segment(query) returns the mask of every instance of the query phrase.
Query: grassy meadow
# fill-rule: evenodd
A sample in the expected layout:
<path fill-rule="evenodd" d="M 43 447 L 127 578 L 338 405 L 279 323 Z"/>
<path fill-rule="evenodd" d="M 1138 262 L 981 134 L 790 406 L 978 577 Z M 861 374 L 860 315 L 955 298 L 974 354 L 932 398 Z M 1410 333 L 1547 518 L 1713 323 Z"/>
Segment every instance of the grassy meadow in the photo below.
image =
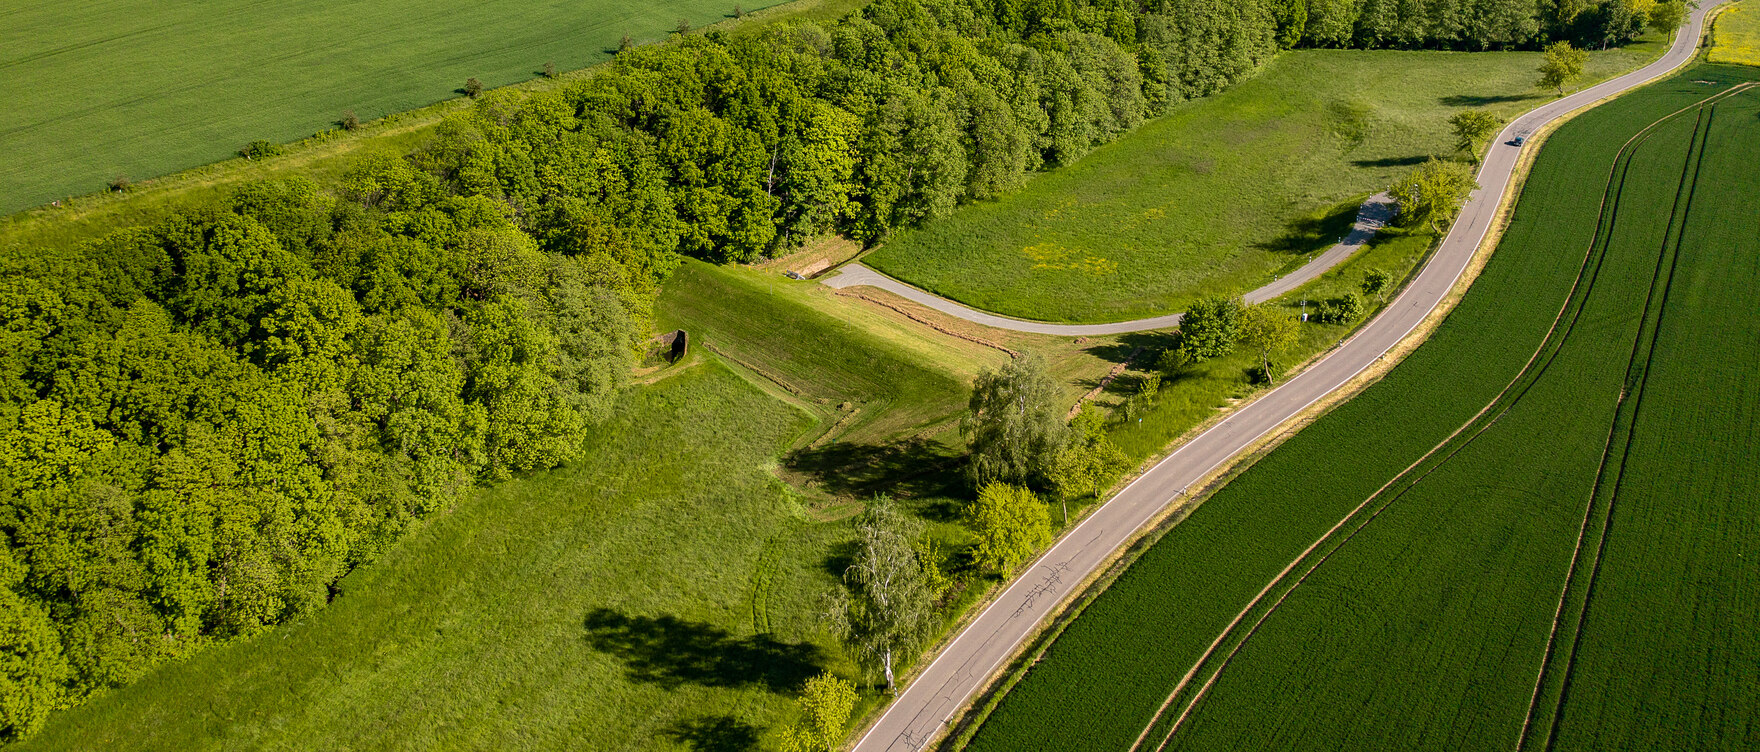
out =
<path fill-rule="evenodd" d="M 471 76 L 489 88 L 538 77 L 548 61 L 564 72 L 607 60 L 626 33 L 639 42 L 662 38 L 682 19 L 697 27 L 731 17 L 735 3 L 718 0 L 596 0 L 590 3 L 380 1 L 369 3 L 328 0 L 291 7 L 238 0 L 158 2 L 83 0 L 22 5 L 6 12 L 0 39 L 8 105 L 0 116 L 0 152 L 10 156 L 0 168 L 0 213 L 9 213 L 60 198 L 102 190 L 113 177 L 148 178 L 227 158 L 253 139 L 288 142 L 334 126 L 348 109 L 365 121 L 455 97 Z M 752 0 L 745 11 L 774 4 L 773 0 Z"/>
<path fill-rule="evenodd" d="M 1219 290 L 1248 291 L 1301 264 L 1342 235 L 1320 235 L 1308 216 L 1346 199 L 1379 191 L 1430 155 L 1449 155 L 1455 148 L 1446 118 L 1466 108 L 1484 108 L 1505 117 L 1527 110 L 1545 99 L 1534 90 L 1538 52 L 1479 53 L 1302 50 L 1283 53 L 1253 78 L 1210 98 L 1185 103 L 1070 166 L 1037 176 L 1020 191 L 1001 200 L 967 205 L 947 219 L 900 234 L 866 257 L 869 264 L 903 280 L 978 308 L 1025 318 L 1062 321 L 1113 321 L 1177 311 L 1197 296 Z M 1611 77 L 1661 53 L 1661 40 L 1648 38 L 1627 48 L 1592 53 L 1585 80 Z"/>
<path fill-rule="evenodd" d="M 1736 4 L 1720 12 L 1716 18 L 1708 60 L 1712 62 L 1760 66 L 1760 8 L 1749 2 Z"/>
<path fill-rule="evenodd" d="M 1666 282 L 1671 274 L 1705 295 L 1741 279 L 1754 253 L 1726 235 L 1741 232 L 1738 206 L 1751 213 L 1753 189 L 1733 176 L 1753 146 L 1719 148 L 1706 159 L 1696 201 L 1724 206 L 1673 252 L 1663 250 L 1688 157 L 1703 132 L 1691 111 L 1634 155 L 1616 233 L 1601 235 L 1597 207 L 1619 147 L 1638 128 L 1718 90 L 1693 80 L 1752 81 L 1753 72 L 1707 66 L 1606 105 L 1565 125 L 1542 151 L 1504 240 L 1475 285 L 1433 336 L 1381 381 L 1281 445 L 1173 527 L 1071 623 L 975 733 L 968 750 L 1121 749 L 1131 745 L 1188 669 L 1200 670 L 1150 738 L 1157 745 L 1186 707 L 1196 704 L 1168 748 L 1510 748 L 1520 734 L 1573 557 L 1609 438 L 1645 337 L 1660 319 L 1662 334 L 1653 375 L 1673 373 L 1683 386 L 1652 413 L 1651 384 L 1638 411 L 1632 458 L 1648 458 L 1649 494 L 1619 501 L 1563 705 L 1561 748 L 1716 747 L 1745 737 L 1741 719 L 1753 716 L 1754 645 L 1736 625 L 1756 615 L 1738 553 L 1753 550 L 1754 513 L 1735 499 L 1752 496 L 1752 470 L 1735 457 L 1756 441 L 1739 386 L 1754 379 L 1751 337 L 1737 345 L 1729 325 L 1680 308 L 1696 304 Z M 1264 600 L 1201 666 L 1199 655 L 1279 572 L 1371 496 L 1377 500 L 1316 551 Z M 1667 442 L 1695 429 L 1720 447 L 1700 455 Z M 1436 445 L 1445 448 L 1384 495 L 1375 492 Z M 1705 357 L 1731 379 L 1727 398 L 1713 393 Z M 1567 325 L 1548 340 L 1547 331 L 1568 298 Z M 1750 113 L 1726 120 L 1759 137 Z M 1694 457 L 1729 458 L 1713 471 Z M 1671 320 L 1684 345 L 1669 344 Z"/>
<path fill-rule="evenodd" d="M 808 616 L 813 599 L 834 582 L 825 561 L 847 526 L 811 521 L 794 493 L 768 470 L 776 454 L 814 424 L 808 415 L 763 393 L 719 365 L 705 363 L 625 396 L 582 464 L 525 477 L 475 493 L 342 582 L 333 603 L 301 621 L 240 642 L 208 649 L 57 716 L 19 749 L 199 750 L 248 749 L 740 749 L 792 710 L 792 696 L 803 679 L 834 661 L 834 649 Z"/>

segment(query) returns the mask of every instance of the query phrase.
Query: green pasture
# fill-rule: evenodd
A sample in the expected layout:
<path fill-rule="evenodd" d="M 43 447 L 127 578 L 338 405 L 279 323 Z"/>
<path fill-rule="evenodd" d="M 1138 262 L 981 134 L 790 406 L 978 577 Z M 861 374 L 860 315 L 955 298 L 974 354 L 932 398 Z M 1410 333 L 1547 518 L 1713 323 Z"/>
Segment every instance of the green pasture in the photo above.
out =
<path fill-rule="evenodd" d="M 364 121 L 453 98 L 471 76 L 490 88 L 538 77 L 548 61 L 564 72 L 607 60 L 626 33 L 639 42 L 662 38 L 683 19 L 696 27 L 730 18 L 736 3 L 726 0 L 546 2 L 385 0 L 365 3 L 329 0 L 292 6 L 239 0 L 150 2 L 137 0 L 78 0 L 70 2 L 22 4 L 0 13 L 0 67 L 8 102 L 0 116 L 0 152 L 9 155 L 0 169 L 0 213 L 9 213 L 60 198 L 98 191 L 117 175 L 140 180 L 227 158 L 251 140 L 291 141 L 334 126 L 348 109 Z M 749 0 L 746 11 L 774 4 L 774 0 Z"/>
<path fill-rule="evenodd" d="M 1295 267 L 1342 235 L 1321 235 L 1307 217 L 1346 198 L 1380 191 L 1430 155 L 1449 155 L 1455 148 L 1446 118 L 1466 108 L 1484 108 L 1506 117 L 1534 107 L 1546 98 L 1534 90 L 1538 52 L 1436 52 L 1302 50 L 1283 53 L 1257 75 L 1216 96 L 1185 103 L 1071 166 L 1036 176 L 1023 190 L 997 201 L 967 205 L 945 219 L 901 233 L 866 258 L 873 266 L 904 280 L 978 308 L 1026 318 L 1063 321 L 1111 321 L 1167 313 L 1210 291 L 1252 289 Z M 1608 78 L 1660 53 L 1660 39 L 1591 55 L 1586 79 Z"/>
<path fill-rule="evenodd" d="M 1621 203 L 1628 221 L 1587 267 L 1602 189 L 1619 146 L 1640 127 L 1753 72 L 1705 66 L 1582 115 L 1551 138 L 1528 181 L 1507 236 L 1473 288 L 1430 340 L 1380 382 L 1298 434 L 1230 483 L 1149 549 L 1071 625 L 1002 701 L 969 745 L 975 750 L 1127 748 L 1208 645 L 1274 576 L 1381 486 L 1469 421 L 1521 372 L 1568 297 L 1579 329 L 1549 341 L 1545 368 L 1531 369 L 1481 436 L 1458 439 L 1422 469 L 1423 481 L 1380 498 L 1386 509 L 1347 543 L 1322 546 L 1317 555 L 1333 554 L 1247 640 L 1169 746 L 1184 748 L 1511 748 L 1520 732 L 1571 557 L 1657 271 L 1672 200 L 1695 122 L 1677 124 L 1633 160 L 1643 177 Z M 1667 627 L 1698 629 L 1699 638 L 1661 628 L 1641 636 L 1656 648 L 1626 653 L 1625 668 L 1640 661 L 1675 683 L 1620 701 L 1625 717 L 1587 719 L 1580 733 L 1617 729 L 1572 748 L 1604 748 L 1614 732 L 1643 743 L 1645 723 L 1680 713 L 1678 727 L 1711 744 L 1751 714 L 1753 647 L 1745 637 L 1726 648 L 1723 636 L 1756 611 L 1738 576 L 1725 583 L 1676 565 L 1658 590 L 1632 566 L 1621 613 L 1606 605 L 1606 657 L 1633 643 L 1612 634 L 1621 618 L 1684 591 L 1696 598 Z M 1638 528 L 1628 543 L 1656 558 L 1725 556 L 1735 567 L 1740 545 L 1752 546 L 1753 514 L 1741 521 L 1736 501 L 1753 471 L 1721 469 L 1719 494 L 1694 507 L 1704 520 L 1733 525 L 1710 542 L 1672 549 Z M 1702 261 L 1689 244 L 1680 256 L 1682 275 L 1726 275 L 1739 270 L 1726 262 Z M 1608 664 L 1603 692 L 1634 691 L 1646 678 Z M 1225 664 L 1214 659 L 1202 666 L 1196 687 Z M 1676 453 L 1676 472 L 1693 472 L 1689 454 Z M 1244 628 L 1225 642 L 1219 660 L 1240 643 Z M 1678 521 L 1682 512 L 1657 506 L 1653 515 Z M 1572 295 L 1573 282 L 1587 269 L 1589 282 Z M 1575 707 L 1566 702 L 1563 728 L 1569 731 Z M 1622 531 L 1616 510 L 1611 541 Z"/>

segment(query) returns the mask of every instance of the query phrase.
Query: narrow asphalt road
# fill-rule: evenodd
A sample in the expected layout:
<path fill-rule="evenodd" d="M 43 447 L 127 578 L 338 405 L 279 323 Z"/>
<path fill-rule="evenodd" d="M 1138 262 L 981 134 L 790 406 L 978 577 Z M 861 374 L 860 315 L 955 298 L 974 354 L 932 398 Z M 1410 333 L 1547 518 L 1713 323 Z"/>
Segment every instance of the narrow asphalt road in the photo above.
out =
<path fill-rule="evenodd" d="M 1182 313 L 1106 324 L 1059 324 L 1011 318 L 977 310 L 909 285 L 859 263 L 851 263 L 821 280 L 824 284 L 837 289 L 865 285 L 882 289 L 944 313 L 983 325 L 1016 331 L 1067 336 L 1092 336 L 1170 328 L 1178 326 Z M 1292 273 L 1244 295 L 1247 302 L 1256 303 L 1276 298 L 1319 276 L 1350 257 L 1360 250 L 1393 215 L 1392 197 L 1381 192 L 1365 201 L 1350 232 L 1337 244 Z"/>
<path fill-rule="evenodd" d="M 1582 106 L 1665 75 L 1693 59 L 1706 12 L 1724 0 L 1710 0 L 1694 11 L 1671 49 L 1661 59 L 1637 71 L 1541 106 L 1505 126 L 1478 173 L 1482 188 L 1471 195 L 1455 225 L 1417 278 L 1376 318 L 1326 358 L 1188 442 L 1119 493 L 1063 537 L 1014 582 L 927 666 L 853 748 L 858 752 L 901 752 L 924 749 L 1061 600 L 1141 528 L 1192 484 L 1303 409 L 1349 381 L 1410 333 L 1442 300 L 1470 262 L 1494 218 L 1522 149 L 1507 144 Z"/>

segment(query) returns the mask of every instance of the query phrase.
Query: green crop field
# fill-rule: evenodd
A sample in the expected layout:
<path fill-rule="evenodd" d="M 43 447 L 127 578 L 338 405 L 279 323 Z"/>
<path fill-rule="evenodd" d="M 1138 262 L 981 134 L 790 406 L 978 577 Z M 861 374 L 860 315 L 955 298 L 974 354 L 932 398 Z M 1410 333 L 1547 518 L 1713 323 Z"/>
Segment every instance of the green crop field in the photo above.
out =
<path fill-rule="evenodd" d="M 1432 154 L 1448 155 L 1454 148 L 1446 118 L 1474 106 L 1508 117 L 1543 101 L 1533 88 L 1539 53 L 1470 53 L 1304 50 L 1284 53 L 1253 78 L 1210 98 L 1186 103 L 1071 166 L 1037 176 L 1022 191 L 997 201 L 966 206 L 944 221 L 900 234 L 866 258 L 877 269 L 975 307 L 1026 318 L 1065 321 L 1121 320 L 1178 310 L 1193 298 L 1216 289 L 1250 290 L 1297 266 L 1344 234 L 1321 234 L 1307 215 L 1345 199 L 1385 189 L 1395 178 Z M 1661 52 L 1659 42 L 1650 40 L 1590 56 L 1588 79 L 1609 77 Z"/>
<path fill-rule="evenodd" d="M 290 141 L 333 126 L 350 109 L 363 121 L 454 97 L 470 76 L 491 87 L 537 77 L 547 61 L 566 71 L 606 60 L 626 33 L 640 41 L 662 37 L 683 19 L 696 26 L 722 20 L 733 12 L 732 0 L 545 2 L 430 2 L 395 0 L 363 3 L 326 0 L 292 7 L 241 0 L 154 2 L 135 0 L 80 0 L 76 2 L 22 4 L 0 13 L 0 69 L 8 104 L 0 114 L 0 187 L 0 214 L 102 189 L 117 175 L 139 180 L 226 158 L 252 140 Z M 746 11 L 774 4 L 774 0 L 748 0 Z"/>
<path fill-rule="evenodd" d="M 1713 44 L 1708 56 L 1709 61 L 1760 66 L 1760 8 L 1754 7 L 1752 3 L 1739 3 L 1719 13 L 1717 17 L 1713 34 Z"/>
<path fill-rule="evenodd" d="M 1535 750 L 1558 716 L 1558 749 L 1751 746 L 1757 673 L 1751 625 L 1757 613 L 1749 556 L 1755 545 L 1752 389 L 1760 356 L 1733 311 L 1753 305 L 1749 291 L 1708 306 L 1708 298 L 1753 279 L 1752 176 L 1740 176 L 1760 140 L 1752 93 L 1669 120 L 1622 160 L 1621 144 L 1649 123 L 1756 76 L 1752 70 L 1707 66 L 1605 105 L 1564 126 L 1542 151 L 1502 245 L 1468 295 L 1429 341 L 1379 383 L 1279 447 L 1173 528 L 1076 619 L 979 729 L 969 749 L 1128 749 L 1168 702 L 1146 745 L 1185 749 L 1349 749 L 1511 748 L 1521 735 L 1546 654 L 1554 657 L 1536 707 Z M 1623 431 L 1631 436 L 1630 470 L 1609 477 L 1601 463 Z M 1601 197 L 1617 161 L 1614 214 L 1601 217 Z M 1641 470 L 1649 491 L 1612 491 Z M 1568 579 L 1572 583 L 1556 637 L 1551 627 Z M 1267 587 L 1293 561 L 1291 576 Z"/>
<path fill-rule="evenodd" d="M 1750 94 L 1721 104 L 1708 127 L 1703 159 L 1681 237 L 1681 257 L 1667 290 L 1668 303 L 1656 325 L 1656 346 L 1643 379 L 1616 483 L 1601 568 L 1593 580 L 1575 658 L 1558 667 L 1565 676 L 1556 747 L 1565 749 L 1752 748 L 1760 744 L 1754 687 L 1760 686 L 1760 637 L 1753 628 L 1760 609 L 1760 520 L 1754 503 L 1760 498 L 1760 405 L 1760 367 L 1751 320 L 1760 303 L 1760 234 L 1755 233 L 1756 196 L 1760 196 L 1760 99 Z"/>

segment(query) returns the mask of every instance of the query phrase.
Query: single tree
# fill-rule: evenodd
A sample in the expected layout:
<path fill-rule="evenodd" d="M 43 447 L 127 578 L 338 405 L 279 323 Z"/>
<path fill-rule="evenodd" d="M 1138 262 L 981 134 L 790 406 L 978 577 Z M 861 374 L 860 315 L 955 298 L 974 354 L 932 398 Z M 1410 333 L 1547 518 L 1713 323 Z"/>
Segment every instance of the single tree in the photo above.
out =
<path fill-rule="evenodd" d="M 783 745 L 785 752 L 834 752 L 843 738 L 845 726 L 857 699 L 855 687 L 850 683 L 828 672 L 823 672 L 807 681 L 798 702 L 804 722 L 788 729 L 784 734 Z"/>
<path fill-rule="evenodd" d="M 733 17 L 737 19 L 743 19 L 746 13 L 741 5 L 735 5 L 733 8 Z"/>
<path fill-rule="evenodd" d="M 1375 297 L 1378 302 L 1384 302 L 1385 293 L 1389 289 L 1392 279 L 1391 274 L 1379 267 L 1366 270 L 1360 288 L 1365 295 Z"/>
<path fill-rule="evenodd" d="M 1053 539 L 1047 509 L 1032 492 L 1023 487 L 994 482 L 986 485 L 980 492 L 976 501 L 967 506 L 966 517 L 979 538 L 972 551 L 973 560 L 980 568 L 991 569 L 1006 574 Z"/>
<path fill-rule="evenodd" d="M 1270 357 L 1272 352 L 1282 350 L 1294 344 L 1298 331 L 1297 320 L 1268 302 L 1247 307 L 1242 314 L 1240 342 L 1258 353 L 1266 383 L 1274 383 Z"/>
<path fill-rule="evenodd" d="M 119 175 L 112 178 L 107 185 L 111 192 L 127 192 L 132 186 L 132 182 L 127 176 Z"/>
<path fill-rule="evenodd" d="M 475 98 L 482 94 L 483 87 L 480 81 L 475 77 L 471 77 L 466 80 L 463 90 L 467 97 Z"/>
<path fill-rule="evenodd" d="M 630 50 L 635 46 L 632 37 L 628 34 L 623 34 L 619 43 L 618 52 L 624 52 Z"/>
<path fill-rule="evenodd" d="M 1559 96 L 1563 95 L 1565 87 L 1581 77 L 1587 58 L 1587 52 L 1573 47 L 1569 41 L 1562 40 L 1548 45 L 1544 50 L 1542 64 L 1539 69 L 1541 77 L 1538 83 L 1539 88 L 1555 90 Z"/>
<path fill-rule="evenodd" d="M 690 32 L 692 27 L 688 19 L 684 19 L 680 18 L 675 27 L 675 33 L 682 35 Z"/>
<path fill-rule="evenodd" d="M 548 61 L 543 64 L 542 73 L 545 78 L 555 79 L 557 75 L 556 63 Z"/>
<path fill-rule="evenodd" d="M 1483 110 L 1474 110 L 1461 111 L 1449 119 L 1457 142 L 1457 150 L 1471 154 L 1475 153 L 1479 141 L 1494 132 L 1503 123 L 1501 119 Z"/>
<path fill-rule="evenodd" d="M 1669 34 L 1671 44 L 1674 35 L 1684 23 L 1688 15 L 1689 3 L 1684 0 L 1663 0 L 1654 5 L 1650 10 L 1648 16 L 1648 24 L 1653 30 Z M 1690 7 L 1697 7 L 1696 2 Z"/>
<path fill-rule="evenodd" d="M 909 655 L 923 646 L 931 634 L 934 618 L 934 593 L 915 545 L 921 533 L 921 524 L 905 515 L 889 498 L 879 496 L 856 521 L 857 546 L 853 562 L 844 572 L 845 587 L 830 594 L 824 615 L 830 628 L 846 641 L 865 671 L 882 673 L 889 691 L 894 685 L 896 664 L 901 656 Z"/>
<path fill-rule="evenodd" d="M 1060 395 L 1043 358 L 1032 354 L 1024 354 L 994 371 L 985 371 L 975 380 L 968 413 L 962 423 L 962 429 L 971 449 L 971 472 L 975 487 L 998 481 L 1022 484 L 1041 481 L 1057 450 L 1064 444 L 1066 429 L 1059 405 Z"/>
<path fill-rule="evenodd" d="M 1048 476 L 1049 489 L 1059 498 L 1064 524 L 1068 522 L 1067 501 L 1087 494 L 1097 497 L 1105 485 L 1130 467 L 1129 458 L 1111 442 L 1105 433 L 1105 418 L 1097 409 L 1085 409 L 1072 421 L 1069 442 L 1057 453 Z"/>
<path fill-rule="evenodd" d="M 1402 177 L 1389 191 L 1397 205 L 1396 222 L 1406 227 L 1416 227 L 1427 222 L 1433 231 L 1439 232 L 1457 215 L 1462 204 L 1472 191 L 1478 187 L 1469 166 L 1458 162 L 1446 162 L 1432 158 L 1417 169 Z"/>
<path fill-rule="evenodd" d="M 1222 356 L 1232 352 L 1238 333 L 1239 322 L 1243 305 L 1239 297 L 1221 296 L 1210 296 L 1194 302 L 1183 315 L 1179 327 L 1180 340 L 1177 351 L 1189 361 L 1199 361 Z"/>
<path fill-rule="evenodd" d="M 345 110 L 338 124 L 346 131 L 356 131 L 360 126 L 360 122 L 354 110 Z"/>

